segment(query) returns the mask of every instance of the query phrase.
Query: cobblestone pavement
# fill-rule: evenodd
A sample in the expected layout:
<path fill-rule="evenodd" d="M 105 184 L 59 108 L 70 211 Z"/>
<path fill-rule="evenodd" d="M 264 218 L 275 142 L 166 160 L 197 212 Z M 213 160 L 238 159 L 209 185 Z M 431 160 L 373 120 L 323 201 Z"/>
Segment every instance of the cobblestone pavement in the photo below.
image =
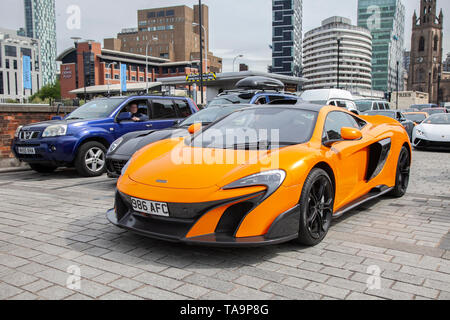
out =
<path fill-rule="evenodd" d="M 335 221 L 326 240 L 315 248 L 304 248 L 293 243 L 257 249 L 219 249 L 192 247 L 147 239 L 119 229 L 109 224 L 105 218 L 105 211 L 113 206 L 114 181 L 104 177 L 89 179 L 80 179 L 72 169 L 45 175 L 29 172 L 0 174 L 0 299 L 263 299 L 450 299 L 450 153 L 414 152 L 414 161 L 409 192 L 403 199 L 382 198 L 356 210 Z M 81 273 L 81 288 L 68 289 L 67 282 L 74 279 L 78 269 Z"/>

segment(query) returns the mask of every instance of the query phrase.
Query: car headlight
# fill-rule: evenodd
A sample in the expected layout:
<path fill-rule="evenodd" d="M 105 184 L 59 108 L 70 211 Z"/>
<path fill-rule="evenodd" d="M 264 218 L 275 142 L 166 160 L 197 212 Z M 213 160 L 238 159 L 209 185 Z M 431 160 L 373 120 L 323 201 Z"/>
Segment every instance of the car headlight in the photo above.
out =
<path fill-rule="evenodd" d="M 19 126 L 16 130 L 14 137 L 17 138 L 19 137 L 20 132 L 23 127 L 24 126 Z"/>
<path fill-rule="evenodd" d="M 131 158 L 125 165 L 122 169 L 121 173 L 122 177 L 126 172 L 131 162 Z"/>
<path fill-rule="evenodd" d="M 42 136 L 43 138 L 50 137 L 62 136 L 66 135 L 67 131 L 67 125 L 51 125 L 45 129 Z"/>
<path fill-rule="evenodd" d="M 108 153 L 113 152 L 117 149 L 118 146 L 122 143 L 124 139 L 122 137 L 118 139 L 113 142 L 110 147 L 108 151 Z"/>
<path fill-rule="evenodd" d="M 417 136 L 423 136 L 421 137 L 425 136 L 425 132 L 423 130 L 419 129 L 416 128 L 416 132 Z"/>
<path fill-rule="evenodd" d="M 272 195 L 281 185 L 284 181 L 286 177 L 286 172 L 282 170 L 275 170 L 263 172 L 246 177 L 232 183 L 222 188 L 225 190 L 235 189 L 248 187 L 255 186 L 267 186 L 267 191 L 264 197 L 261 201 L 263 201 Z"/>

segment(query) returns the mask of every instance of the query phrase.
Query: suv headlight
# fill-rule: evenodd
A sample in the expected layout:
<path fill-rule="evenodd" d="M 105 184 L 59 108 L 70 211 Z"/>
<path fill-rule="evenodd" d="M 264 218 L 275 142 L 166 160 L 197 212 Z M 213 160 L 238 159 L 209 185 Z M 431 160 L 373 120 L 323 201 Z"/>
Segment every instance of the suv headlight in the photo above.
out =
<path fill-rule="evenodd" d="M 286 177 L 286 172 L 282 170 L 275 170 L 263 172 L 246 177 L 232 183 L 222 188 L 225 190 L 234 189 L 255 186 L 267 186 L 267 191 L 264 197 L 261 201 L 263 201 L 272 195 L 281 185 L 284 181 Z"/>
<path fill-rule="evenodd" d="M 113 142 L 110 147 L 108 151 L 108 153 L 113 152 L 117 149 L 118 146 L 122 143 L 124 139 L 122 137 L 118 139 Z"/>
<path fill-rule="evenodd" d="M 51 125 L 45 129 L 42 136 L 43 138 L 50 137 L 62 136 L 66 135 L 67 131 L 67 125 Z"/>
<path fill-rule="evenodd" d="M 14 137 L 17 138 L 19 137 L 20 132 L 23 127 L 24 126 L 19 126 L 16 130 Z"/>

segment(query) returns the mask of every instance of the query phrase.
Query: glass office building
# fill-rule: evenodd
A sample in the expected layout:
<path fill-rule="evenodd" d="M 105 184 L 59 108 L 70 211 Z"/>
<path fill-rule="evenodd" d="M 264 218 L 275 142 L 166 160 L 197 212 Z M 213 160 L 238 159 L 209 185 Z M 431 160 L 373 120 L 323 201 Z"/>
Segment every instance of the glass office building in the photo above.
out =
<path fill-rule="evenodd" d="M 272 0 L 273 13 L 272 28 L 273 28 L 272 47 L 272 65 L 271 72 L 284 75 L 293 76 L 301 76 L 302 52 L 302 0 Z"/>
<path fill-rule="evenodd" d="M 26 32 L 26 36 L 40 41 L 40 48 L 42 76 L 43 85 L 55 83 L 57 70 L 56 61 L 57 52 L 56 43 L 56 25 L 55 4 L 55 0 L 24 0 Z"/>
<path fill-rule="evenodd" d="M 374 90 L 378 90 L 386 92 L 392 92 L 397 90 L 397 64 L 399 72 L 399 91 L 404 90 L 404 83 L 402 80 L 404 76 L 403 58 L 404 48 L 405 8 L 401 0 L 358 0 L 358 26 L 366 28 L 371 31 L 373 40 L 372 73 L 372 86 Z"/>

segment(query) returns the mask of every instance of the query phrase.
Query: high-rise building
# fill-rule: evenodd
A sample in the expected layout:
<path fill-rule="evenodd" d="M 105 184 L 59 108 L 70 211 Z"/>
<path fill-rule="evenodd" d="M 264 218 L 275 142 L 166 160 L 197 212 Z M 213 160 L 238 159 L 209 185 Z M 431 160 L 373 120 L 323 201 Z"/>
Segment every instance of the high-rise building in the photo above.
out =
<path fill-rule="evenodd" d="M 303 76 L 309 80 L 303 85 L 303 89 L 318 89 L 338 88 L 352 89 L 359 88 L 371 90 L 372 86 L 371 74 L 372 58 L 372 37 L 370 31 L 364 28 L 351 25 L 351 20 L 343 17 L 332 17 L 323 21 L 321 26 L 305 33 L 303 45 Z"/>
<path fill-rule="evenodd" d="M 420 16 L 414 13 L 412 22 L 411 55 L 410 69 L 408 83 L 408 90 L 424 92 L 429 94 L 431 102 L 437 102 L 438 98 L 438 79 L 441 73 L 443 53 L 443 14 L 442 9 L 437 16 L 437 5 L 436 0 L 421 0 L 420 5 Z"/>
<path fill-rule="evenodd" d="M 443 61 L 443 71 L 446 72 L 450 72 L 450 53 L 448 53 L 447 56 L 446 60 Z"/>
<path fill-rule="evenodd" d="M 273 13 L 272 28 L 272 61 L 271 72 L 291 76 L 300 76 L 302 71 L 302 8 L 303 0 L 272 0 Z"/>
<path fill-rule="evenodd" d="M 52 84 L 56 79 L 57 70 L 56 61 L 57 52 L 55 4 L 55 0 L 24 0 L 26 32 L 26 36 L 40 41 L 41 64 L 43 80 L 43 85 Z"/>
<path fill-rule="evenodd" d="M 203 41 L 202 46 L 206 49 L 208 62 L 204 71 L 222 72 L 222 59 L 213 55 L 209 50 L 209 9 L 207 5 L 202 5 L 202 17 L 203 25 L 200 29 L 198 25 L 199 17 L 199 6 L 195 4 L 193 8 L 183 5 L 179 6 L 139 10 L 137 14 L 137 28 L 132 28 L 124 29 L 117 35 L 117 39 L 105 39 L 104 44 L 105 49 L 116 50 L 136 54 L 145 55 L 146 53 L 150 56 L 166 59 L 173 61 L 191 61 L 200 59 L 200 45 L 199 40 L 200 32 L 202 32 Z M 205 53 L 202 59 L 205 60 Z"/>
<path fill-rule="evenodd" d="M 17 31 L 0 28 L 0 102 L 4 102 L 8 100 L 21 100 L 30 96 L 38 91 L 42 86 L 42 75 L 40 67 L 40 47 L 39 40 L 29 38 L 18 35 Z M 29 65 L 31 84 L 31 89 L 24 89 L 23 74 L 26 69 L 23 64 L 23 56 L 30 56 L 30 67 Z"/>
<path fill-rule="evenodd" d="M 387 92 L 392 92 L 397 90 L 397 82 L 400 91 L 404 90 L 403 85 L 403 76 L 404 72 L 403 65 L 404 39 L 405 17 L 405 7 L 401 0 L 358 0 L 358 26 L 366 28 L 370 30 L 372 34 L 373 47 L 372 66 L 372 85 L 373 89 Z"/>

